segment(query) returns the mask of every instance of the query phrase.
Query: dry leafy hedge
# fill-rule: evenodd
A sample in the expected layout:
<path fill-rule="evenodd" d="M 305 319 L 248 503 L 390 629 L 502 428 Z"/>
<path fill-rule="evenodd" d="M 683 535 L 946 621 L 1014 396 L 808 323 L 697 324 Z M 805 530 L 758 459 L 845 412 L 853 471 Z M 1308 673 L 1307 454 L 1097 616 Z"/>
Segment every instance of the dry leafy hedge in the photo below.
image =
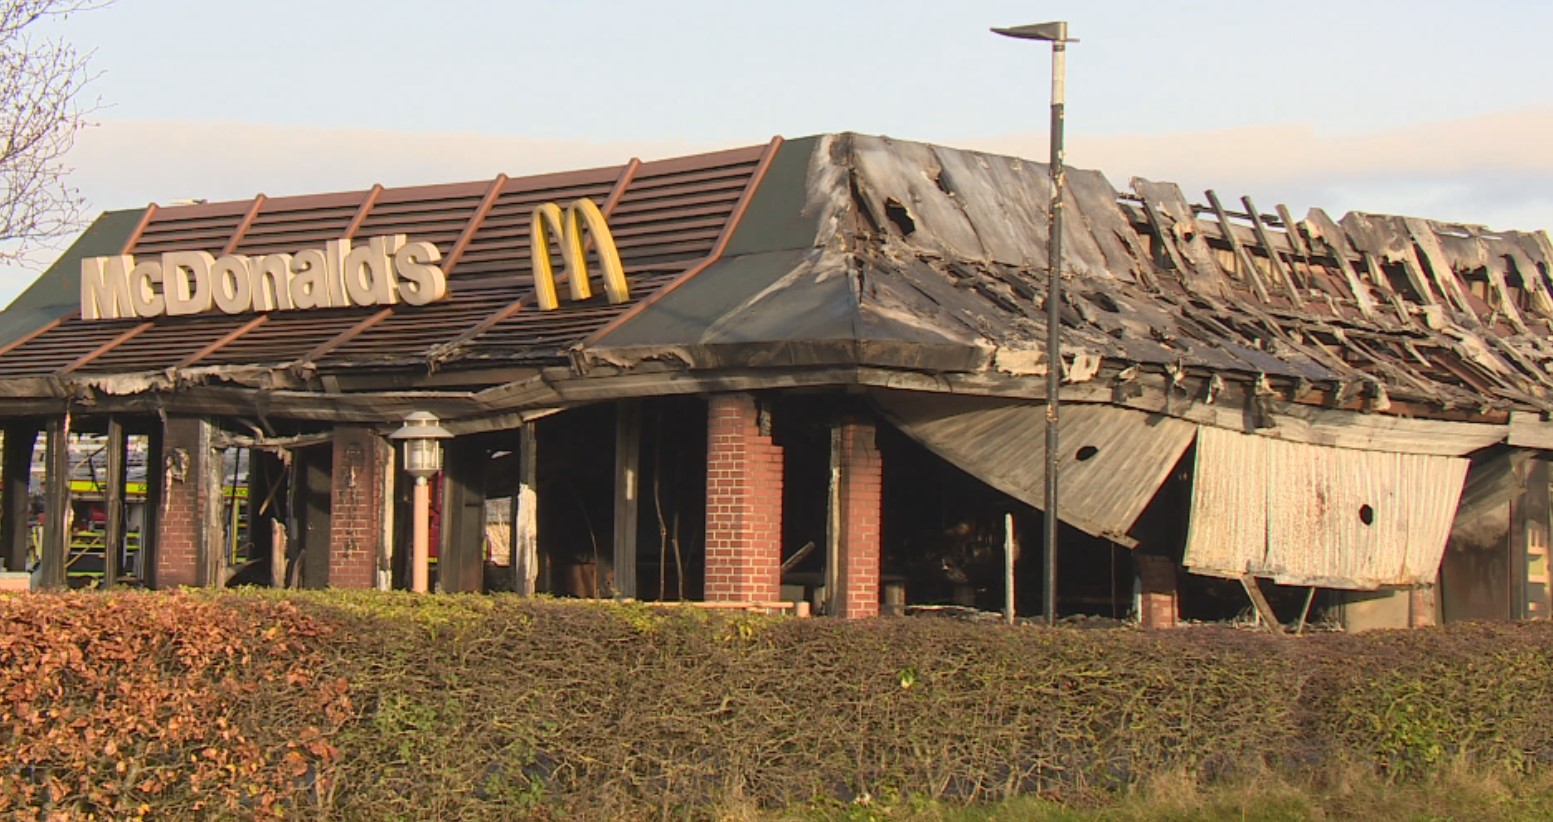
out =
<path fill-rule="evenodd" d="M 328 739 L 353 715 L 345 681 L 321 679 L 315 647 L 326 631 L 287 602 L 218 601 L 181 594 L 0 596 L 0 775 L 0 813 L 17 818 L 60 817 L 137 818 L 225 814 L 252 817 L 275 816 L 299 794 L 315 790 L 319 775 L 329 770 L 336 752 Z"/>
<path fill-rule="evenodd" d="M 732 805 L 781 806 L 897 794 L 976 801 L 1038 791 L 1055 795 L 1127 785 L 1154 773 L 1184 771 L 1206 780 L 1250 772 L 1360 764 L 1399 779 L 1463 761 L 1506 772 L 1531 770 L 1553 758 L 1553 720 L 1544 706 L 1553 678 L 1553 625 L 1542 623 L 1283 640 L 1215 628 L 1165 632 L 1052 630 L 918 619 L 843 624 L 512 598 L 329 592 L 303 595 L 137 594 L 31 596 L 0 600 L 0 685 L 9 696 L 0 741 L 14 753 L 0 778 L 0 803 L 106 816 L 210 814 L 248 816 L 279 809 L 336 818 L 472 818 L 641 816 L 649 812 L 700 815 Z"/>

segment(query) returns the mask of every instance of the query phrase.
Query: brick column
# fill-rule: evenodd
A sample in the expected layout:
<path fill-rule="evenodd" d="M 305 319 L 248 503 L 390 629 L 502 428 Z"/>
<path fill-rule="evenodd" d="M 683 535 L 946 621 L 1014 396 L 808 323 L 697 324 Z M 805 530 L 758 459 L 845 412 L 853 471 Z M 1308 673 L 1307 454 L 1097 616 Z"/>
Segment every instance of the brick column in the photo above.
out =
<path fill-rule="evenodd" d="M 871 421 L 850 419 L 841 423 L 840 462 L 840 549 L 838 614 L 848 619 L 878 616 L 880 599 L 881 507 L 882 462 L 875 440 L 876 428 Z"/>
<path fill-rule="evenodd" d="M 1134 553 L 1141 584 L 1140 623 L 1144 629 L 1167 629 L 1176 627 L 1178 615 L 1178 600 L 1175 563 L 1168 557 L 1139 553 Z"/>
<path fill-rule="evenodd" d="M 760 433 L 755 397 L 747 394 L 713 395 L 709 400 L 706 513 L 705 601 L 765 601 L 779 598 L 783 475 L 782 448 L 773 444 L 769 435 Z"/>
<path fill-rule="evenodd" d="M 152 563 L 152 582 L 157 589 L 200 584 L 200 556 L 204 547 L 206 524 L 206 511 L 209 504 L 207 483 L 203 481 L 205 463 L 210 458 L 209 424 L 201 418 L 168 417 L 165 426 L 161 454 L 150 457 L 162 460 L 164 479 L 162 508 L 157 517 L 157 535 Z"/>
<path fill-rule="evenodd" d="M 386 478 L 393 469 L 393 451 L 385 439 L 362 426 L 337 426 L 333 440 L 328 582 L 332 588 L 377 588 L 380 565 L 386 569 L 389 536 L 387 527 L 388 505 Z"/>

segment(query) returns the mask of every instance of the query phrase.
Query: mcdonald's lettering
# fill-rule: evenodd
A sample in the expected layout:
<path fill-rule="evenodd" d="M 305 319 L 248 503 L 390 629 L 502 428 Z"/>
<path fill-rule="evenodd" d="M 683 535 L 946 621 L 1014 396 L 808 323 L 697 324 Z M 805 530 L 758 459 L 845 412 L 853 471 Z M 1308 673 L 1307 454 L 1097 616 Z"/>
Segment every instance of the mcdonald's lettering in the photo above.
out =
<path fill-rule="evenodd" d="M 564 211 L 557 203 L 547 203 L 534 208 L 531 224 L 531 257 L 537 303 L 542 310 L 555 310 L 559 305 L 550 249 L 550 239 L 553 235 L 560 247 L 572 301 L 588 299 L 591 295 L 583 236 L 585 230 L 592 238 L 601 268 L 605 293 L 610 303 L 621 303 L 628 299 L 628 287 L 617 248 L 602 212 L 590 199 L 574 200 Z"/>
<path fill-rule="evenodd" d="M 260 256 L 233 254 L 217 257 L 205 251 L 177 251 L 161 254 L 159 259 L 136 259 L 131 255 L 84 258 L 81 264 L 81 317 L 86 320 L 185 315 L 218 310 L 230 314 L 279 310 L 396 304 L 423 305 L 446 298 L 448 291 L 438 248 L 428 241 L 408 241 L 405 235 L 373 237 L 356 246 L 348 237 L 327 242 L 324 247 Z"/>

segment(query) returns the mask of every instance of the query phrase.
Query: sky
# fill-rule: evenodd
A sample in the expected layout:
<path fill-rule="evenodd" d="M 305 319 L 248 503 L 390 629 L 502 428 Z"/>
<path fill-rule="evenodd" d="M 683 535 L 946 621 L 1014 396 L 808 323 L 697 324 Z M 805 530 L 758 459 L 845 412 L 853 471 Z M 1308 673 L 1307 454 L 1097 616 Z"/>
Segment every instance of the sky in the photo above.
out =
<path fill-rule="evenodd" d="M 1045 160 L 1051 63 L 1048 44 L 997 37 L 988 28 L 1061 19 L 1069 21 L 1066 146 L 1069 164 L 1101 170 L 1120 189 L 1134 176 L 1178 182 L 1191 199 L 1213 187 L 1227 203 L 1249 194 L 1264 211 L 1284 202 L 1296 216 L 1317 205 L 1336 217 L 1352 209 L 1522 229 L 1553 229 L 1553 4 L 1534 0 L 1306 0 L 1296 3 L 1202 0 L 1007 1 L 841 0 L 605 2 L 601 0 L 309 0 L 119 0 L 111 6 L 51 23 L 40 35 L 65 38 L 92 54 L 91 121 L 67 159 L 89 213 L 197 198 L 211 201 L 510 176 L 620 163 L 838 131 L 872 133 Z M 69 238 L 0 273 L 0 303 L 8 302 L 69 243 Z"/>

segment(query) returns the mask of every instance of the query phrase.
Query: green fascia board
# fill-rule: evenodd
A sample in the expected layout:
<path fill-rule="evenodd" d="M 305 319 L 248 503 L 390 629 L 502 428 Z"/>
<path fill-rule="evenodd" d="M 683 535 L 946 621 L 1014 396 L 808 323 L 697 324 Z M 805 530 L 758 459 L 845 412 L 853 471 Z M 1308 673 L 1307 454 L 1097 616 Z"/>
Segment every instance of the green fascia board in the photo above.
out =
<path fill-rule="evenodd" d="M 778 149 L 719 260 L 599 340 L 592 348 L 705 343 L 713 324 L 783 278 L 812 255 L 819 228 L 819 214 L 807 213 L 808 177 L 812 157 L 823 139 L 821 135 L 785 141 Z M 829 318 L 829 324 L 846 337 L 853 336 L 855 317 Z M 784 340 L 790 334 L 774 334 Z"/>
<path fill-rule="evenodd" d="M 807 249 L 813 246 L 819 231 L 820 213 L 808 213 L 809 175 L 813 156 L 825 135 L 816 135 L 783 142 L 750 201 L 723 254 L 725 258 L 746 254 L 789 249 Z"/>
<path fill-rule="evenodd" d="M 80 277 L 81 261 L 85 258 L 120 254 L 146 212 L 142 209 L 108 211 L 99 216 L 54 263 L 0 313 L 0 346 L 13 341 L 60 317 L 80 309 Z"/>

